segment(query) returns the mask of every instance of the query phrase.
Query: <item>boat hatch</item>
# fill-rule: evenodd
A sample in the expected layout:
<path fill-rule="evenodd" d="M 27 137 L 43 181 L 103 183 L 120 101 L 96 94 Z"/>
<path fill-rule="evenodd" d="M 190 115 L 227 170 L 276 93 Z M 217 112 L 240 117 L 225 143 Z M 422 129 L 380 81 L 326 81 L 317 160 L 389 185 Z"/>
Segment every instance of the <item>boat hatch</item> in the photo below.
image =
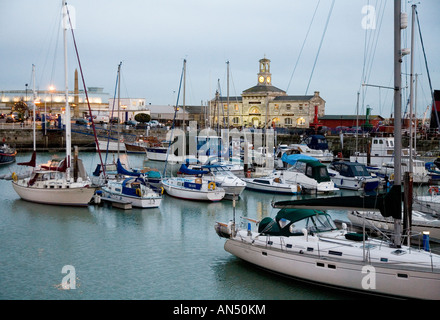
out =
<path fill-rule="evenodd" d="M 401 249 L 398 249 L 391 252 L 391 253 L 395 255 L 401 255 L 406 254 L 406 251 Z"/>

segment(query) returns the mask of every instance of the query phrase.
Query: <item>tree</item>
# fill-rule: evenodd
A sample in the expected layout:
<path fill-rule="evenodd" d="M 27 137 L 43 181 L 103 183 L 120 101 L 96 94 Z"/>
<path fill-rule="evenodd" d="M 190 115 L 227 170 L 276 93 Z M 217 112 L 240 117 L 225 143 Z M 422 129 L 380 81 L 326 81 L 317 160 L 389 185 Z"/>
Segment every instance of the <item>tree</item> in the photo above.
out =
<path fill-rule="evenodd" d="M 140 114 L 136 114 L 134 118 L 137 122 L 139 122 L 143 123 L 148 122 L 150 121 L 151 117 L 149 114 L 143 113 L 138 113 Z"/>

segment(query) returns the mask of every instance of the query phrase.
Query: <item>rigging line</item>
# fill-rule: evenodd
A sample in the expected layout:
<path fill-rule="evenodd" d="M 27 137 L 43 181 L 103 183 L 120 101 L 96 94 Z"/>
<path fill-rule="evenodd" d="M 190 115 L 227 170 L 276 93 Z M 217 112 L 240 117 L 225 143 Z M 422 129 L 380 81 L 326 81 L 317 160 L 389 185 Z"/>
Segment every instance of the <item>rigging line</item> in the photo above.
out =
<path fill-rule="evenodd" d="M 432 105 L 435 112 L 438 127 L 439 127 L 440 130 L 440 124 L 439 117 L 435 103 L 434 92 L 432 86 L 431 78 L 429 72 L 426 54 L 425 50 L 422 36 L 421 32 L 421 28 L 419 20 L 418 13 L 417 9 L 415 10 L 420 40 L 421 41 L 422 49 L 424 57 L 428 80 L 430 88 L 431 95 L 432 101 L 431 105 Z"/>
<path fill-rule="evenodd" d="M 368 64 L 367 70 L 368 75 L 365 81 L 368 82 L 370 78 L 372 70 L 373 63 L 376 52 L 377 47 L 378 43 L 379 37 L 381 30 L 384 17 L 386 4 L 386 0 L 384 3 L 384 7 L 381 9 L 379 6 L 379 12 L 382 11 L 382 14 L 380 18 L 379 23 L 378 30 L 376 34 L 375 42 L 372 56 L 371 56 L 369 61 Z"/>
<path fill-rule="evenodd" d="M 321 38 L 321 39 L 318 51 L 316 56 L 315 59 L 311 74 L 309 79 L 305 95 L 307 95 L 307 94 L 310 84 L 316 65 L 317 61 L 322 45 L 326 32 L 333 9 L 335 2 L 335 0 L 333 0 L 329 12 L 325 26 L 323 34 Z"/>
<path fill-rule="evenodd" d="M 113 123 L 111 120 L 113 119 L 113 116 L 115 104 L 117 92 L 118 83 L 119 79 L 119 71 L 117 74 L 115 88 L 112 108 L 109 119 L 109 123 L 110 127 L 107 133 L 107 146 L 106 151 L 105 162 L 103 163 L 107 163 L 107 161 L 109 150 L 109 144 L 110 136 L 112 131 Z M 122 63 L 121 61 L 117 69 L 119 69 Z"/>
<path fill-rule="evenodd" d="M 380 25 L 379 28 L 379 32 L 376 33 L 372 31 L 369 34 L 368 30 L 375 30 L 375 28 L 365 28 L 364 47 L 364 59 L 362 71 L 361 81 L 360 85 L 368 82 L 372 68 L 372 64 L 373 62 L 378 40 L 379 38 L 378 34 L 380 33 Z M 364 94 L 362 98 L 362 106 L 364 106 L 366 92 L 368 91 L 368 87 L 364 87 Z M 370 1 L 368 1 L 366 6 L 370 6 Z M 372 48 L 375 41 L 374 50 Z M 370 50 L 373 50 L 373 54 L 371 54 Z M 376 8 L 377 6 L 377 0 L 376 2 Z M 383 19 L 383 13 L 382 16 Z M 368 37 L 368 42 L 367 40 Z"/>
<path fill-rule="evenodd" d="M 82 82 L 83 82 L 84 90 L 89 111 L 90 117 L 92 117 L 92 113 L 90 104 L 88 96 L 87 88 L 85 82 L 81 64 L 77 47 L 75 37 L 71 20 L 69 10 L 67 4 L 66 7 L 66 11 L 69 22 L 70 27 L 74 46 L 80 71 Z M 97 138 L 96 130 L 93 120 L 92 122 L 92 126 L 94 134 L 95 142 L 97 147 L 100 160 L 104 176 L 105 176 L 105 167 L 102 160 L 102 156 L 100 151 L 98 139 Z"/>
<path fill-rule="evenodd" d="M 379 12 L 382 12 L 379 22 L 378 30 L 373 37 L 372 41 L 374 44 L 373 53 L 366 54 L 364 57 L 364 66 L 362 78 L 361 83 L 368 83 L 371 75 L 373 63 L 376 52 L 377 47 L 384 17 L 386 4 L 386 1 L 384 1 L 379 5 Z M 362 112 L 365 112 L 364 109 L 366 94 L 368 90 L 368 86 L 363 87 L 362 106 Z M 373 44 L 365 45 L 364 52 L 368 51 L 367 47 L 369 46 L 373 46 Z M 366 56 L 371 55 L 367 62 Z M 382 9 L 382 3 L 384 4 Z M 366 29 L 366 33 L 369 31 Z"/>
<path fill-rule="evenodd" d="M 185 65 L 186 59 L 184 59 L 184 65 L 182 68 L 178 92 L 177 99 L 175 106 L 175 110 L 172 124 L 170 138 L 168 146 L 167 151 L 166 159 L 162 176 L 164 178 L 165 176 L 168 159 L 170 148 L 172 146 L 172 142 L 174 139 L 173 134 L 174 136 L 174 129 L 176 118 L 176 117 L 178 110 L 178 105 L 180 94 L 183 78 L 184 73 L 185 69 Z"/>
<path fill-rule="evenodd" d="M 43 76 L 47 74 L 45 71 L 49 55 L 50 47 L 51 49 L 54 38 L 56 39 L 55 51 L 58 46 L 58 39 L 59 41 L 60 28 L 56 28 L 55 26 L 60 24 L 61 22 L 60 15 L 57 16 L 59 17 L 53 20 L 53 25 L 54 26 L 49 29 L 53 30 L 49 39 L 49 43 L 48 44 L 44 43 L 42 47 L 45 46 L 49 49 L 45 57 L 43 65 L 43 68 L 38 69 L 42 71 L 41 72 L 38 83 L 42 83 Z M 42 51 L 42 49 L 39 54 L 39 57 Z M 59 36 L 55 36 L 56 33 Z M 56 54 L 54 54 L 54 57 L 56 57 Z M 50 80 L 51 82 L 52 80 L 52 76 Z M 52 73 L 53 75 L 53 70 Z"/>
<path fill-rule="evenodd" d="M 312 25 L 318 8 L 320 3 L 320 0 L 319 0 L 317 4 L 314 12 L 305 37 L 299 54 L 295 65 L 290 78 L 286 91 L 287 92 L 290 86 L 293 76 L 295 72 L 301 56 L 307 39 Z"/>

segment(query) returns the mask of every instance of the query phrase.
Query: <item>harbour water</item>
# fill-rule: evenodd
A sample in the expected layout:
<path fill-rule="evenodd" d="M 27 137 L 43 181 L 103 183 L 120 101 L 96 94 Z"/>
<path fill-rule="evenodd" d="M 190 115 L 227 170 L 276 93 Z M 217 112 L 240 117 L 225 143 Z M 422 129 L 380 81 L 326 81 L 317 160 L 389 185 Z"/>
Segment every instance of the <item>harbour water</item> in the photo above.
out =
<path fill-rule="evenodd" d="M 218 237 L 214 230 L 215 221 L 227 222 L 233 215 L 232 201 L 225 200 L 214 203 L 181 200 L 165 195 L 160 207 L 156 209 L 140 209 L 124 210 L 103 206 L 90 206 L 82 208 L 43 205 L 22 201 L 12 188 L 11 181 L 0 180 L 2 199 L 0 218 L 0 299 L 7 300 L 35 299 L 88 300 L 126 299 L 163 300 L 297 300 L 367 299 L 368 296 L 338 290 L 282 277 L 257 268 L 231 255 L 223 249 L 224 239 Z M 241 198 L 236 204 L 236 217 L 244 216 L 260 220 L 266 216 L 275 216 L 276 210 L 271 207 L 271 201 L 294 199 L 301 196 L 290 196 L 272 195 L 245 190 Z M 92 172 L 99 160 L 95 152 L 80 154 L 88 171 Z M 143 155 L 129 155 L 129 161 L 132 167 L 142 167 Z M 63 287 L 63 277 L 73 274 L 75 287 L 68 290 Z M 20 170 L 16 163 L 0 168 L 0 175 Z M 344 211 L 331 211 L 334 219 L 347 220 Z M 44 162 L 52 157 L 52 153 L 38 153 L 38 162 Z M 31 153 L 20 153 L 17 157 L 17 162 L 28 161 Z M 163 163 L 153 162 L 152 167 L 163 168 Z"/>

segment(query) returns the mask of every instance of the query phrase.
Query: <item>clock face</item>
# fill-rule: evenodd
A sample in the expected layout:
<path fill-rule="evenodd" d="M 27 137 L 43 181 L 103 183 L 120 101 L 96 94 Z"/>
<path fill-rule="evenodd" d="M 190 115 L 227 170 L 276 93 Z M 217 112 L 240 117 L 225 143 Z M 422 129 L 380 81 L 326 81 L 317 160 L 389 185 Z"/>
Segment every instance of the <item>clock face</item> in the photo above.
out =
<path fill-rule="evenodd" d="M 267 83 L 270 83 L 271 79 L 269 75 L 266 80 L 267 80 Z"/>
<path fill-rule="evenodd" d="M 259 82 L 262 83 L 264 82 L 264 77 L 262 76 L 259 77 Z"/>

